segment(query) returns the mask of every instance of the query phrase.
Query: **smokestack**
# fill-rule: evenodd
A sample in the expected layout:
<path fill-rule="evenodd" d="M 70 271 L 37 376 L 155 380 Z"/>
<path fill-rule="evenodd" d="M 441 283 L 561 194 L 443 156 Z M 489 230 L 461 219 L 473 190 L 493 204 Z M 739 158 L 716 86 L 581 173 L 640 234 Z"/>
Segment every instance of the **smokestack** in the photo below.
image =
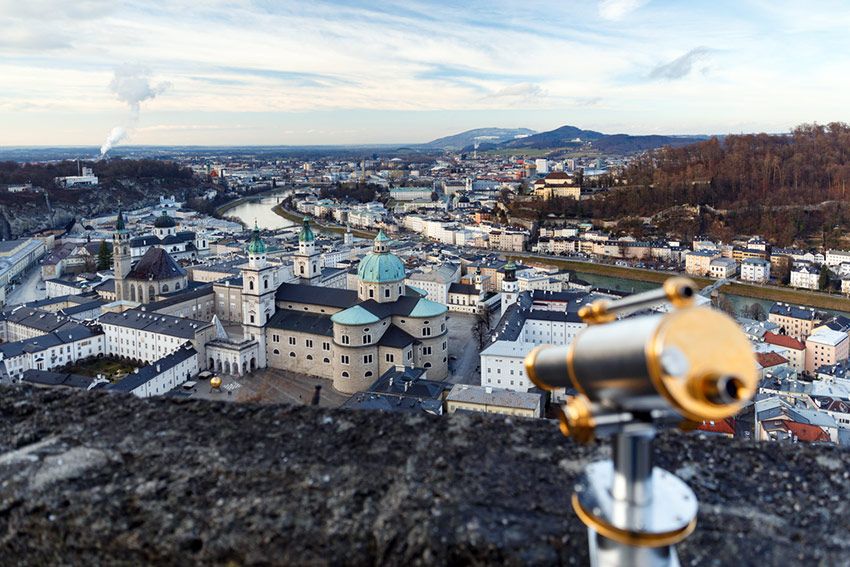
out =
<path fill-rule="evenodd" d="M 320 385 L 316 385 L 315 388 L 311 403 L 312 406 L 318 406 L 320 402 L 321 392 L 322 386 Z"/>

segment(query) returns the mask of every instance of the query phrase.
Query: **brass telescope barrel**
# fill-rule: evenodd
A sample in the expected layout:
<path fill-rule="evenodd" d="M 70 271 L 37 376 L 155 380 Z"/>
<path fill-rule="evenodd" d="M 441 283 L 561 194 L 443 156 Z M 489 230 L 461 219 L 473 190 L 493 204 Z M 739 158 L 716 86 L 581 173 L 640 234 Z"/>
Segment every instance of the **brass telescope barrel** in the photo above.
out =
<path fill-rule="evenodd" d="M 536 347 L 525 359 L 526 372 L 533 383 L 543 389 L 574 388 L 592 404 L 619 411 L 644 412 L 671 410 L 690 420 L 721 419 L 735 414 L 755 392 L 758 383 L 755 359 L 749 342 L 732 319 L 716 310 L 700 307 L 685 307 L 668 313 L 632 317 L 605 324 L 591 325 L 579 332 L 570 345 Z M 665 294 L 668 302 L 672 288 L 681 305 L 689 305 L 694 295 L 689 279 L 676 278 L 662 290 L 634 296 L 627 301 L 609 303 L 589 316 L 606 318 L 625 309 L 634 310 L 659 301 L 660 294 Z"/>
<path fill-rule="evenodd" d="M 680 277 L 675 277 L 666 280 L 661 288 L 633 295 L 614 301 L 600 300 L 586 306 L 579 310 L 578 314 L 587 324 L 594 324 L 615 321 L 616 315 L 644 309 L 668 302 L 678 309 L 692 305 L 697 292 L 697 287 L 693 281 L 688 278 Z"/>

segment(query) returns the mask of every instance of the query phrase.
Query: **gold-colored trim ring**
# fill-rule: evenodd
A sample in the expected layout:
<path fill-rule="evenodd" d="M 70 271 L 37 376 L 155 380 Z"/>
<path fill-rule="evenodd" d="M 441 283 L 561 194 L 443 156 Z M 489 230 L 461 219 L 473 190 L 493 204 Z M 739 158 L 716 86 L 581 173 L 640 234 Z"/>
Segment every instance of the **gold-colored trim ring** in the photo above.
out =
<path fill-rule="evenodd" d="M 695 516 L 684 528 L 670 532 L 656 533 L 649 533 L 635 532 L 618 528 L 600 519 L 583 508 L 577 494 L 572 495 L 572 505 L 574 510 L 582 522 L 602 536 L 619 543 L 635 547 L 662 547 L 674 545 L 688 537 L 695 529 L 697 520 Z"/>
<path fill-rule="evenodd" d="M 694 303 L 696 294 L 699 289 L 693 280 L 683 277 L 673 277 L 665 280 L 662 287 L 669 302 L 676 308 L 681 308 L 689 306 Z M 682 293 L 682 289 L 691 289 L 691 294 L 685 294 Z"/>

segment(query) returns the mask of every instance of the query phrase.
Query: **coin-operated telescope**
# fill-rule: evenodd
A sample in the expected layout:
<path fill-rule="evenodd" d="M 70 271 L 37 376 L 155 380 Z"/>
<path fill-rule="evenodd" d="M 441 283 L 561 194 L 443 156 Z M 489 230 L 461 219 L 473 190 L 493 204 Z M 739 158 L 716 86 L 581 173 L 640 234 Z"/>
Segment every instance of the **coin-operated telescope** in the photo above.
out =
<path fill-rule="evenodd" d="M 575 511 L 588 530 L 592 566 L 678 566 L 674 545 L 688 536 L 696 528 L 697 500 L 692 490 L 678 477 L 652 465 L 652 441 L 659 428 L 709 420 L 718 420 L 735 415 L 755 393 L 758 381 L 754 355 L 746 336 L 728 316 L 707 307 L 694 307 L 697 286 L 687 278 L 671 278 L 659 289 L 613 301 L 597 301 L 582 308 L 578 314 L 588 325 L 569 345 L 536 347 L 525 359 L 526 373 L 534 384 L 545 390 L 572 388 L 579 392 L 562 407 L 560 422 L 561 432 L 584 444 L 598 438 L 612 438 L 612 460 L 588 464 L 571 500 Z M 618 319 L 618 316 L 666 303 L 672 308 L 665 313 Z"/>

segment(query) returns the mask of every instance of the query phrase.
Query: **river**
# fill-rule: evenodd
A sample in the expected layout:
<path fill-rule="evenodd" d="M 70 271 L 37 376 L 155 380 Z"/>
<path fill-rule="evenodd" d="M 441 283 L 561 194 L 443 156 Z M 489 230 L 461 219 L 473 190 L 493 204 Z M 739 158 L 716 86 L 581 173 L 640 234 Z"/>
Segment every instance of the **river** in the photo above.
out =
<path fill-rule="evenodd" d="M 281 192 L 261 197 L 252 198 L 224 212 L 223 216 L 239 219 L 246 227 L 252 227 L 255 221 L 261 229 L 268 230 L 276 230 L 294 226 L 293 222 L 275 213 L 272 208 L 279 203 L 285 193 Z"/>
<path fill-rule="evenodd" d="M 575 275 L 580 279 L 585 280 L 594 286 L 602 288 L 633 293 L 658 288 L 659 284 L 638 281 L 622 278 L 585 273 L 578 271 Z M 719 290 L 722 297 L 729 301 L 738 315 L 745 315 L 745 311 L 753 304 L 760 304 L 766 315 L 774 303 L 773 301 L 723 293 L 723 286 Z M 818 309 L 829 314 L 850 316 L 846 313 L 824 309 Z"/>
<path fill-rule="evenodd" d="M 261 229 L 270 230 L 276 230 L 296 226 L 293 222 L 275 213 L 272 209 L 285 196 L 285 190 L 268 196 L 253 198 L 226 211 L 223 216 L 237 218 L 249 227 L 253 226 L 255 219 Z M 597 287 L 633 293 L 656 288 L 658 284 L 608 276 L 584 273 L 579 271 L 577 277 L 586 281 Z M 760 303 L 767 313 L 774 302 L 767 300 L 763 300 L 723 293 L 722 295 L 729 300 L 738 314 L 743 314 L 744 310 L 754 303 Z M 836 314 L 840 312 L 830 312 Z"/>

